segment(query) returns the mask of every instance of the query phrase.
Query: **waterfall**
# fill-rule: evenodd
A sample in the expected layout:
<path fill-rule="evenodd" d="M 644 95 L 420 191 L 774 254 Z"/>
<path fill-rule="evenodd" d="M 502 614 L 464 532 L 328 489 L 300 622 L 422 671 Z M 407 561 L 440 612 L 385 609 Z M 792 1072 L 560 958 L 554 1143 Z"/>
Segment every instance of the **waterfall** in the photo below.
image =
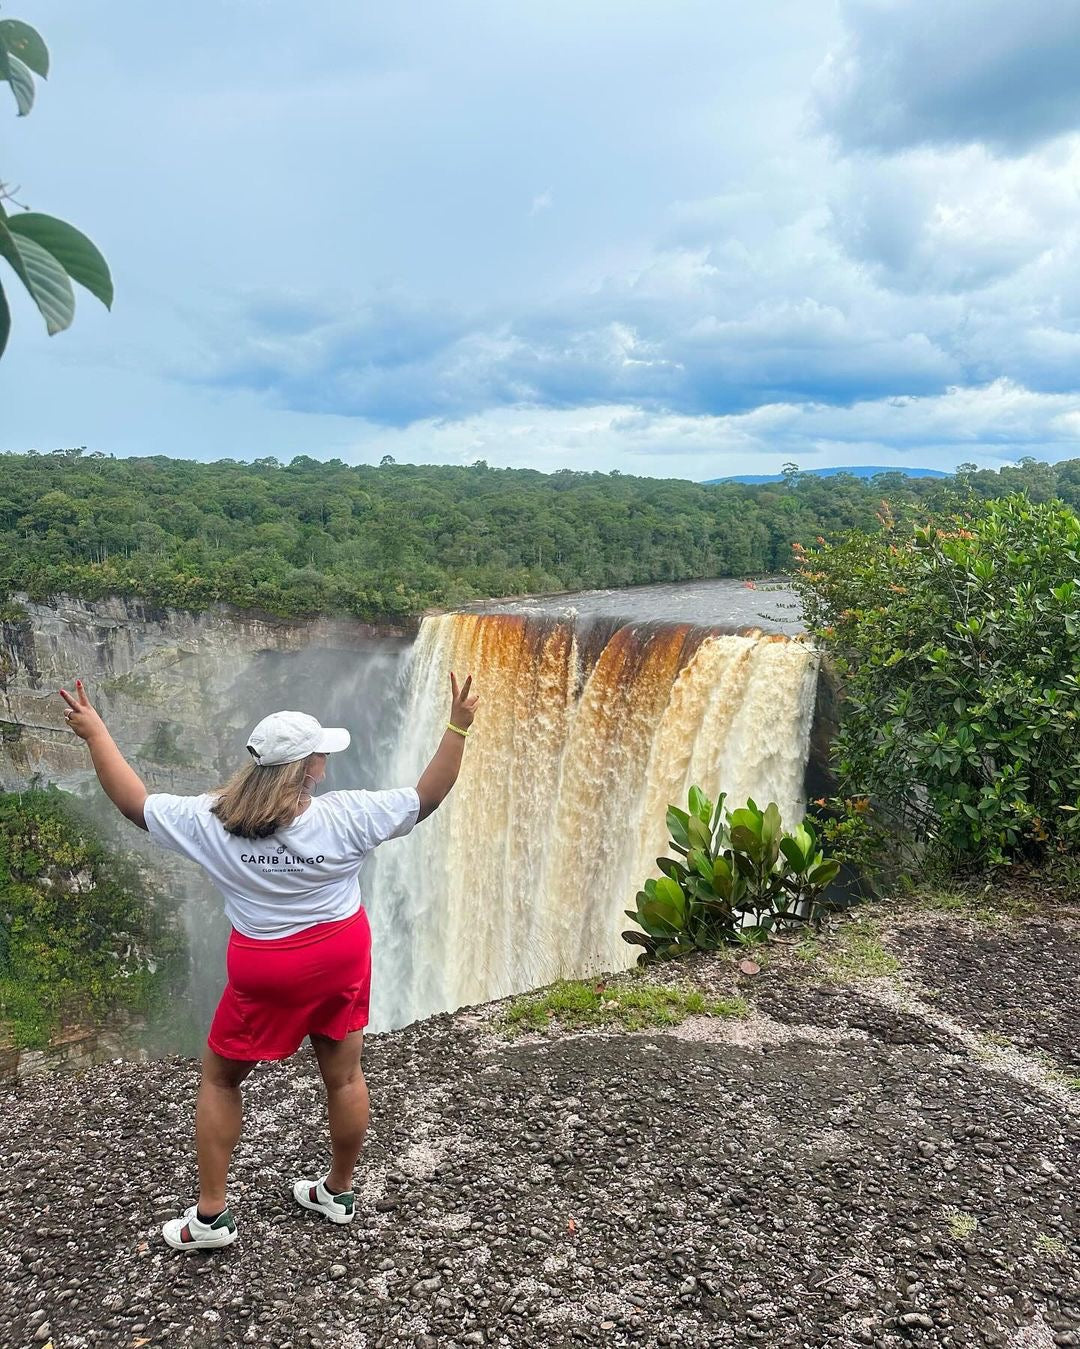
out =
<path fill-rule="evenodd" d="M 364 889 L 374 932 L 373 1027 L 383 1030 L 423 1015 L 520 991 L 562 977 L 632 965 L 637 952 L 621 939 L 625 909 L 666 848 L 665 809 L 696 783 L 711 795 L 727 791 L 730 805 L 776 802 L 789 829 L 804 815 L 803 787 L 817 680 L 817 654 L 804 643 L 775 635 L 725 635 L 687 624 L 575 625 L 535 616 L 454 614 L 423 620 L 407 676 L 400 739 L 384 777 L 387 786 L 415 782 L 443 732 L 449 706 L 449 672 L 474 675 L 482 700 L 456 789 L 433 818 L 382 851 Z"/>

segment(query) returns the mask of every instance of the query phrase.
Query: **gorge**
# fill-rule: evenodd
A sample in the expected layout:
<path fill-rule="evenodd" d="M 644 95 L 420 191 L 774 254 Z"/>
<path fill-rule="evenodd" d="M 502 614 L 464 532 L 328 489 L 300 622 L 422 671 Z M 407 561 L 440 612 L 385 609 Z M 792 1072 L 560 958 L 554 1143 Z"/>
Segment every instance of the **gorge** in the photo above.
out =
<path fill-rule="evenodd" d="M 448 671 L 474 672 L 484 700 L 458 787 L 441 811 L 409 837 L 384 847 L 361 879 L 374 934 L 373 1029 L 395 1027 L 431 1013 L 520 991 L 554 979 L 631 965 L 636 952 L 620 939 L 624 910 L 665 845 L 664 809 L 696 783 L 737 803 L 776 800 L 788 826 L 801 817 L 819 681 L 817 654 L 797 636 L 790 595 L 715 582 L 653 589 L 487 606 L 486 612 L 426 616 L 414 631 L 336 620 L 285 621 L 219 608 L 198 616 L 117 599 L 26 604 L 26 620 L 5 623 L 0 686 L 0 783 L 9 790 L 50 781 L 104 806 L 83 749 L 66 733 L 55 688 L 80 674 L 119 743 L 151 789 L 194 793 L 224 780 L 237 764 L 249 726 L 277 706 L 301 707 L 354 732 L 351 749 L 332 761 L 328 789 L 413 783 L 446 723 Z M 153 849 L 153 862 L 180 896 L 191 958 L 191 1021 L 205 1021 L 221 987 L 225 928 L 218 901 L 193 868 Z M 148 850 L 147 840 L 131 829 L 130 846 Z M 174 1048 L 191 1049 L 178 1027 Z"/>

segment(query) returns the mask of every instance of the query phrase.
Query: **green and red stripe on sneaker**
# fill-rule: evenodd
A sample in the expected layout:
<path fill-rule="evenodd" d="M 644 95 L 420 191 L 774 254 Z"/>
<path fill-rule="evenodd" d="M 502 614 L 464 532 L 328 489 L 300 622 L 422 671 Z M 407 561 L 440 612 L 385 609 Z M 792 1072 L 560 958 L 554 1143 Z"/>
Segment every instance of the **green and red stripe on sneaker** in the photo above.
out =
<path fill-rule="evenodd" d="M 179 1218 L 169 1220 L 163 1225 L 162 1234 L 165 1241 L 174 1249 L 189 1251 L 215 1249 L 231 1244 L 238 1236 L 237 1225 L 228 1207 L 209 1223 L 199 1220 L 197 1206 L 192 1206 Z"/>
<path fill-rule="evenodd" d="M 352 1222 L 355 1210 L 355 1194 L 351 1191 L 333 1193 L 326 1188 L 325 1177 L 316 1181 L 304 1179 L 295 1181 L 292 1188 L 295 1201 L 306 1209 L 321 1213 L 329 1220 L 337 1224 L 346 1224 Z"/>

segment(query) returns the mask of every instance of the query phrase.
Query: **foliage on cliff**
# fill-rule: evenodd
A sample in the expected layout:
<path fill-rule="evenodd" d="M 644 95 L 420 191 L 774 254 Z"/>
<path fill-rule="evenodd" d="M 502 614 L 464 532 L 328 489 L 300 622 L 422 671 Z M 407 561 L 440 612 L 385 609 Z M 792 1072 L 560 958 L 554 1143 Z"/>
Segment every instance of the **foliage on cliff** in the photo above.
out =
<path fill-rule="evenodd" d="M 781 485 L 702 484 L 565 470 L 554 474 L 473 467 L 355 466 L 298 457 L 285 467 L 275 461 L 199 463 L 165 458 L 118 459 L 71 450 L 41 455 L 5 455 L 0 463 L 0 591 L 26 590 L 38 599 L 63 590 L 89 599 L 114 592 L 196 611 L 217 600 L 287 616 L 337 611 L 371 619 L 400 617 L 488 596 L 766 573 L 789 566 L 791 544 L 836 529 L 872 527 L 882 488 L 911 502 L 936 501 L 949 487 L 938 480 L 886 475 L 872 483 L 850 477 L 818 478 L 791 473 Z M 1057 492 L 1080 500 L 1080 461 L 1052 469 L 1042 465 L 969 475 L 973 491 L 994 496 L 1023 485 L 1037 501 Z"/>
<path fill-rule="evenodd" d="M 8 1029 L 22 1046 L 42 1044 L 61 1021 L 87 1016 L 99 1021 L 113 1011 L 148 1012 L 173 972 L 181 942 L 162 920 L 162 909 L 136 866 L 102 842 L 72 797 L 55 789 L 0 795 L 0 1029 Z"/>
<path fill-rule="evenodd" d="M 988 503 L 971 500 L 959 512 L 898 521 L 883 502 L 876 533 L 851 532 L 802 553 L 798 584 L 811 628 L 832 653 L 843 689 L 841 728 L 834 748 L 842 795 L 884 821 L 923 856 L 954 870 L 1013 862 L 1037 862 L 1080 844 L 1080 521 L 1070 508 L 1016 496 Z"/>

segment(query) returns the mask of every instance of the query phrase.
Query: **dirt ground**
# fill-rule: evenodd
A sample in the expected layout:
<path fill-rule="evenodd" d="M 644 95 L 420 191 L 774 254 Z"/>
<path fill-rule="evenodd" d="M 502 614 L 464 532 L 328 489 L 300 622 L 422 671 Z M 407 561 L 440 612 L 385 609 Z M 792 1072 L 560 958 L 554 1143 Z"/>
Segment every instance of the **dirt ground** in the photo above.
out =
<path fill-rule="evenodd" d="M 714 994 L 736 990 L 750 1006 L 745 1019 L 693 1017 L 670 1029 L 630 1033 L 617 1028 L 508 1037 L 493 1006 L 442 1017 L 370 1040 L 365 1056 L 374 1112 L 354 1226 L 337 1229 L 292 1203 L 289 1182 L 326 1164 L 322 1097 L 311 1052 L 258 1070 L 245 1089 L 247 1117 L 230 1191 L 242 1238 L 219 1254 L 178 1255 L 163 1245 L 158 1226 L 193 1200 L 194 1167 L 190 1136 L 197 1067 L 190 1059 L 126 1063 L 33 1080 L 5 1092 L 0 1127 L 6 1182 L 0 1191 L 0 1344 L 5 1348 L 159 1345 L 342 1349 L 605 1346 L 993 1346 L 1027 1349 L 1080 1345 L 1080 1243 L 1076 1203 L 1080 1137 L 1080 914 L 1061 908 L 1033 921 L 871 910 L 812 948 L 774 950 L 758 974 L 741 974 L 733 957 L 698 957 L 650 978 L 691 981 Z M 850 947 L 849 930 L 901 965 L 884 971 Z"/>

